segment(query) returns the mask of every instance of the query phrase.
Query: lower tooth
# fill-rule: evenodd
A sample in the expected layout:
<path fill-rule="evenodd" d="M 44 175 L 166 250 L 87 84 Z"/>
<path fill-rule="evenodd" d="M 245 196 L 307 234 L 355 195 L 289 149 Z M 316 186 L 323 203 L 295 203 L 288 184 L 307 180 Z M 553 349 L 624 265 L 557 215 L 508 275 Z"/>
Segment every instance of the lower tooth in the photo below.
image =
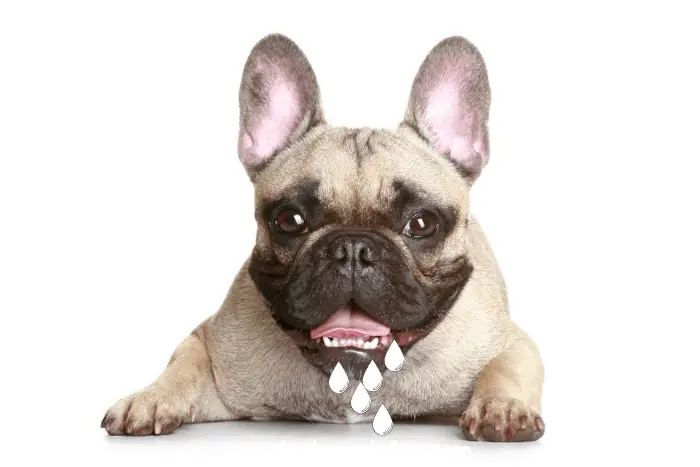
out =
<path fill-rule="evenodd" d="M 374 339 L 365 341 L 364 339 L 342 339 L 330 338 L 326 336 L 322 338 L 323 344 L 327 347 L 356 347 L 362 349 L 373 349 L 377 348 L 379 342 L 379 338 L 374 337 Z"/>

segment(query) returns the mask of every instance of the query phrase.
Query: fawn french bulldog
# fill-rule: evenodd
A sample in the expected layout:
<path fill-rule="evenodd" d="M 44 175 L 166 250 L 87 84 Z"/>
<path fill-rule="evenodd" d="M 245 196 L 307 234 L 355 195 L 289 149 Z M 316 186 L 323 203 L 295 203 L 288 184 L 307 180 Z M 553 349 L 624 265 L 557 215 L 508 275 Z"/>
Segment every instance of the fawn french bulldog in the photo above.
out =
<path fill-rule="evenodd" d="M 394 130 L 332 127 L 325 121 L 316 76 L 305 55 L 291 39 L 275 33 L 257 42 L 245 64 L 240 90 L 239 158 L 254 187 L 258 239 L 250 257 L 242 267 L 219 311 L 198 326 L 175 350 L 166 369 L 149 386 L 121 400 L 108 410 L 101 425 L 112 435 L 170 434 L 184 423 L 246 419 L 289 419 L 336 423 L 368 422 L 382 403 L 395 420 L 437 415 L 453 417 L 468 440 L 533 441 L 545 434 L 540 405 L 544 371 L 536 344 L 510 318 L 504 280 L 484 233 L 470 211 L 470 189 L 489 160 L 488 120 L 491 94 L 486 67 L 478 50 L 464 38 L 450 37 L 438 43 L 426 57 L 413 82 L 403 120 Z M 357 415 L 349 404 L 354 389 L 372 359 L 383 373 L 383 383 L 368 412 Z M 328 376 L 339 361 L 351 380 L 350 389 L 339 395 L 328 389 Z M 395 340 L 406 357 L 401 372 L 385 371 L 383 355 Z"/>

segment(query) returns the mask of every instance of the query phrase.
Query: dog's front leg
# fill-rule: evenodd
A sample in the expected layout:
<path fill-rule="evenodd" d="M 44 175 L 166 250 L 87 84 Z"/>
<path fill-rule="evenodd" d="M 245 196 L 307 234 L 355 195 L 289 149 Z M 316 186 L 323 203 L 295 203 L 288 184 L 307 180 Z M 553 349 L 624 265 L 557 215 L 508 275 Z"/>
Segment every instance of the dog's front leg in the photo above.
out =
<path fill-rule="evenodd" d="M 133 435 L 170 434 L 185 423 L 233 419 L 232 414 L 228 411 L 219 398 L 212 375 L 211 362 L 204 344 L 205 335 L 199 327 L 177 347 L 163 373 L 149 386 L 119 401 L 107 411 L 101 424 L 110 435 Z"/>
<path fill-rule="evenodd" d="M 460 416 L 459 424 L 466 438 L 470 440 L 497 441 L 535 441 L 544 435 L 544 423 L 540 414 L 540 409 L 544 371 L 538 349 L 532 340 L 522 331 L 514 326 L 513 337 L 504 350 L 489 362 L 478 379 L 468 409 Z"/>

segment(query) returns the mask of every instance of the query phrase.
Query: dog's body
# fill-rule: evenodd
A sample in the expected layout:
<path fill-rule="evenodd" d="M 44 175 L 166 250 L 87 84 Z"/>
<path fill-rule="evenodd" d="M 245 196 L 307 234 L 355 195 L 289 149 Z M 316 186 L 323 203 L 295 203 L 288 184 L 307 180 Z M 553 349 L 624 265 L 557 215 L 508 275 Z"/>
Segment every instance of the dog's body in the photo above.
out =
<path fill-rule="evenodd" d="M 166 370 L 151 386 L 118 402 L 106 415 L 102 424 L 110 434 L 162 434 L 172 432 L 183 423 L 243 419 L 291 419 L 337 423 L 369 422 L 382 403 L 395 420 L 435 415 L 457 417 L 467 439 L 492 440 L 536 440 L 545 432 L 539 409 L 544 372 L 536 345 L 510 320 L 505 285 L 484 233 L 469 211 L 469 189 L 488 160 L 487 116 L 490 97 L 484 64 L 475 48 L 462 38 L 451 38 L 439 43 L 427 58 L 414 83 L 404 122 L 395 131 L 335 128 L 325 124 L 315 77 L 303 54 L 291 40 L 275 34 L 260 41 L 249 57 L 242 84 L 240 157 L 256 188 L 256 216 L 259 226 L 255 250 L 237 276 L 219 312 L 203 323 L 176 349 Z M 406 361 L 400 372 L 383 371 L 383 383 L 363 416 L 352 410 L 350 400 L 367 361 L 378 360 L 393 339 L 404 349 Z M 328 375 L 336 361 L 342 361 L 353 381 L 343 394 L 329 390 Z M 327 343 L 335 336 L 351 336 L 337 350 Z M 323 324 L 343 318 L 346 327 Z M 375 348 L 367 348 L 373 335 Z"/>

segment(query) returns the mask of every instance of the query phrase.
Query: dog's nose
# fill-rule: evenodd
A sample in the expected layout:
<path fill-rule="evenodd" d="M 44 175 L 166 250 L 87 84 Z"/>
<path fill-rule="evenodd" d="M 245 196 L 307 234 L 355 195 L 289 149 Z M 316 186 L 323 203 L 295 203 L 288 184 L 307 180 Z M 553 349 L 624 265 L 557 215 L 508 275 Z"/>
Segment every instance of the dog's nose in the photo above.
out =
<path fill-rule="evenodd" d="M 366 235 L 347 235 L 335 239 L 329 246 L 330 257 L 345 267 L 358 268 L 365 268 L 370 266 L 377 260 L 378 252 L 378 247 L 376 242 Z"/>

